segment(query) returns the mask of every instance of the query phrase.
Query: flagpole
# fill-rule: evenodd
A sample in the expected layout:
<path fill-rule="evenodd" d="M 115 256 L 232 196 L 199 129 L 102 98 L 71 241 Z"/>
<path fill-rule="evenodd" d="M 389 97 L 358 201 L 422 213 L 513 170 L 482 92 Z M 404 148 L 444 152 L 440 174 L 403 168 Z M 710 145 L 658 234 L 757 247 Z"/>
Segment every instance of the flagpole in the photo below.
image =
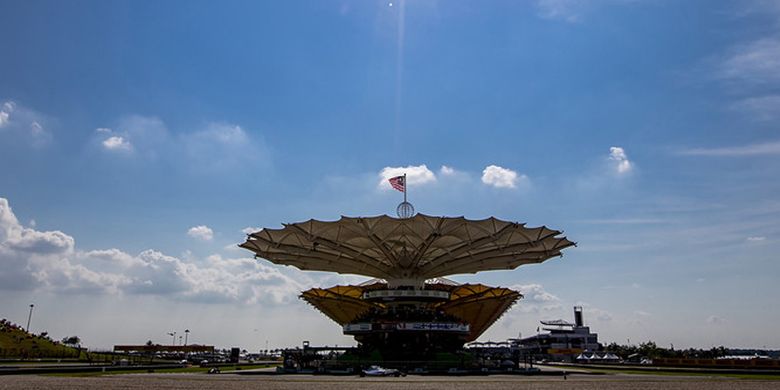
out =
<path fill-rule="evenodd" d="M 407 201 L 407 193 L 408 185 L 406 175 L 406 173 L 404 173 L 404 203 L 408 202 Z"/>

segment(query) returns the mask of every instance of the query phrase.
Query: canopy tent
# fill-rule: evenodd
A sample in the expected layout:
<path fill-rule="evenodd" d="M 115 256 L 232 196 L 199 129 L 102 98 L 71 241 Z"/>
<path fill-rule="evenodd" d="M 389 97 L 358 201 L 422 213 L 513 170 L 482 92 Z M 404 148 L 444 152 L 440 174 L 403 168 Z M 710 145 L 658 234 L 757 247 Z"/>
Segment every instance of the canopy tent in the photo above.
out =
<path fill-rule="evenodd" d="M 476 339 L 522 296 L 512 289 L 491 287 L 479 284 L 448 285 L 442 284 L 431 284 L 432 289 L 450 291 L 450 297 L 449 301 L 431 303 L 431 308 L 457 317 L 470 325 L 469 341 Z M 364 291 L 385 288 L 384 284 L 372 284 L 368 286 L 335 286 L 327 289 L 313 288 L 302 293 L 301 298 L 305 300 L 333 320 L 342 326 L 353 321 L 373 308 L 380 309 L 385 308 L 382 303 L 368 301 L 360 299 Z"/>
<path fill-rule="evenodd" d="M 391 285 L 421 283 L 425 280 L 449 275 L 503 269 L 513 269 L 524 264 L 538 263 L 560 255 L 562 250 L 576 244 L 561 236 L 561 232 L 544 227 L 528 228 L 525 224 L 503 221 L 492 217 L 481 220 L 471 220 L 461 217 L 437 217 L 418 214 L 411 218 L 399 219 L 384 215 L 373 217 L 343 217 L 337 221 L 310 221 L 287 224 L 281 229 L 264 229 L 250 234 L 241 246 L 276 264 L 291 265 L 301 269 L 363 275 L 387 280 Z"/>

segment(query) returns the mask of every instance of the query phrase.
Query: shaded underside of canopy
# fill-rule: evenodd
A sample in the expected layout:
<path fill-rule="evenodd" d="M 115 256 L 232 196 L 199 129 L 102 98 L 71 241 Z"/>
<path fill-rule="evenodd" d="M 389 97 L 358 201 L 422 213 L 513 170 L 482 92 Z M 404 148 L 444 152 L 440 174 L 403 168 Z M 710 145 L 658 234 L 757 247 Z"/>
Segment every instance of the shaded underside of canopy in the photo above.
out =
<path fill-rule="evenodd" d="M 363 288 L 358 286 L 337 286 L 326 289 L 314 288 L 303 292 L 300 297 L 316 308 L 334 321 L 341 325 L 347 324 L 369 311 L 373 307 L 378 308 L 383 308 L 383 305 L 362 300 Z"/>
<path fill-rule="evenodd" d="M 462 319 L 470 324 L 471 331 L 467 341 L 475 340 L 506 312 L 522 295 L 518 292 L 510 289 L 489 287 L 480 284 L 474 285 L 467 284 L 460 286 L 451 293 L 451 300 L 438 307 L 445 312 Z"/>
<path fill-rule="evenodd" d="M 257 256 L 278 264 L 295 266 L 300 269 L 362 275 L 389 280 L 406 279 L 422 280 L 456 274 L 502 269 L 513 269 L 524 264 L 538 263 L 560 255 L 562 250 L 574 244 L 558 231 L 543 227 L 528 228 L 523 224 L 504 221 L 492 217 L 484 220 L 471 220 L 461 217 L 437 217 L 418 214 L 411 218 L 400 219 L 387 216 L 365 217 L 343 217 L 339 220 L 329 222 L 313 220 L 285 225 L 280 229 L 263 229 L 249 235 L 241 247 L 253 251 Z"/>
<path fill-rule="evenodd" d="M 476 339 L 523 295 L 511 289 L 491 287 L 479 284 L 450 285 L 436 284 L 427 286 L 433 289 L 446 291 L 450 291 L 450 300 L 445 302 L 430 303 L 430 309 L 439 310 L 456 317 L 469 324 L 471 331 L 467 341 L 471 341 Z M 373 284 L 369 286 L 336 286 L 326 289 L 314 288 L 301 293 L 301 297 L 324 314 L 342 326 L 352 322 L 372 308 L 380 310 L 385 308 L 384 304 L 361 300 L 362 292 L 387 287 L 382 284 Z"/>

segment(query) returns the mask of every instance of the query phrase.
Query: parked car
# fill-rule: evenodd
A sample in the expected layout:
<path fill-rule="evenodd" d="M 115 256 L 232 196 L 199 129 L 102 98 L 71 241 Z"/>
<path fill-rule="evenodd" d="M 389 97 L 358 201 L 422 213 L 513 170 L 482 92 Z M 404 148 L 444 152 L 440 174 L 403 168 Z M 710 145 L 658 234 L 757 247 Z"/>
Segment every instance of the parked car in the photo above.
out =
<path fill-rule="evenodd" d="M 370 376 L 374 376 L 383 377 L 391 376 L 395 377 L 406 376 L 406 374 L 396 369 L 387 369 L 376 365 L 372 365 L 366 369 L 361 370 L 360 377 Z"/>

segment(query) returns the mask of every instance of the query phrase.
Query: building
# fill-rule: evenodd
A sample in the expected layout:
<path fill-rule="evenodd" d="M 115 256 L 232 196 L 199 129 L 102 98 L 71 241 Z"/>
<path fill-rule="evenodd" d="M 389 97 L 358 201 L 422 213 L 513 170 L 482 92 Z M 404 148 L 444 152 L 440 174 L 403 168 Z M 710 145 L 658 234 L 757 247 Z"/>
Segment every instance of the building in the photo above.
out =
<path fill-rule="evenodd" d="M 445 278 L 450 275 L 504 269 L 514 269 L 525 264 L 539 263 L 560 255 L 562 250 L 575 244 L 556 231 L 545 227 L 531 227 L 494 218 L 471 220 L 461 217 L 437 217 L 418 214 L 407 218 L 395 218 L 387 216 L 365 217 L 343 217 L 337 221 L 322 221 L 312 220 L 284 225 L 282 229 L 263 229 L 248 235 L 247 240 L 240 246 L 273 263 L 294 266 L 300 269 L 363 275 L 373 279 L 359 285 L 335 286 L 328 288 L 315 288 L 302 292 L 301 297 L 341 326 L 344 334 L 354 336 L 360 352 L 380 360 L 429 360 L 440 353 L 454 353 L 462 348 L 464 343 L 475 340 L 522 296 L 519 292 L 510 289 L 479 284 L 457 284 Z"/>
<path fill-rule="evenodd" d="M 588 360 L 596 358 L 603 358 L 603 354 L 595 353 L 603 350 L 603 346 L 598 341 L 598 334 L 591 332 L 590 327 L 584 325 L 582 307 L 575 305 L 574 310 L 575 323 L 571 323 L 564 320 L 540 321 L 542 333 L 515 341 L 524 352 L 524 354 L 531 355 L 538 359 L 545 359 L 559 361 L 573 361 L 579 358 Z"/>

